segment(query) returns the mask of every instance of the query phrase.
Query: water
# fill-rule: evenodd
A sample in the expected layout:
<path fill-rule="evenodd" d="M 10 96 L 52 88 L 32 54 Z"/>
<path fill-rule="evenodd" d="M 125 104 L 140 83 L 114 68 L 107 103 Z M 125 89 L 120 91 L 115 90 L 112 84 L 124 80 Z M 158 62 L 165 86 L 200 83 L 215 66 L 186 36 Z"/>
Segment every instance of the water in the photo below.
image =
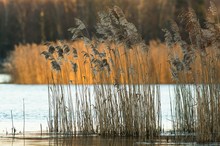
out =
<path fill-rule="evenodd" d="M 116 138 L 109 138 L 94 136 L 90 137 L 75 137 L 60 139 L 61 138 L 41 139 L 38 138 L 34 139 L 25 139 L 27 140 L 19 139 L 1 139 L 0 144 L 0 145 L 7 146 L 22 146 L 20 145 L 27 146 L 54 146 L 52 145 L 61 146 L 153 146 L 180 146 L 215 146 L 219 145 L 218 143 L 206 144 L 198 144 L 189 142 L 185 143 L 181 142 L 182 143 L 176 143 L 172 142 L 168 143 L 161 140 L 162 141 L 151 143 L 153 142 L 145 142 L 147 141 L 143 139 L 131 138 L 122 138 L 124 137 Z"/>
<path fill-rule="evenodd" d="M 47 130 L 48 110 L 48 85 L 28 85 L 6 84 L 0 84 L 0 145 L 9 146 L 21 146 L 19 145 L 30 146 L 35 145 L 36 143 L 40 146 L 51 145 L 63 146 L 64 145 L 68 146 L 72 145 L 83 146 L 92 145 L 96 146 L 109 145 L 132 146 L 153 145 L 145 139 L 128 138 L 98 137 L 100 136 L 84 137 L 80 136 L 76 137 L 62 139 L 58 138 L 50 138 L 42 137 L 38 135 L 33 135 L 29 132 L 29 138 L 25 139 L 16 138 L 12 139 L 5 137 L 1 137 L 1 133 L 4 136 L 7 130 L 11 134 L 12 123 L 11 116 L 11 110 L 13 115 L 13 122 L 17 132 L 23 132 L 23 100 L 25 104 L 25 130 L 27 134 L 29 130 L 30 131 L 40 131 L 40 124 L 42 124 L 43 131 Z M 160 85 L 161 97 L 162 123 L 166 130 L 171 129 L 170 97 L 173 97 L 173 85 Z M 200 146 L 196 143 L 174 143 L 171 141 L 161 140 L 163 141 L 152 143 L 155 145 L 191 145 Z M 211 145 L 219 145 L 219 143 L 211 143 Z M 19 136 L 22 138 L 22 134 L 20 134 Z"/>
<path fill-rule="evenodd" d="M 47 130 L 48 110 L 48 89 L 47 85 L 28 85 L 6 84 L 0 84 L 0 133 L 6 133 L 6 131 L 11 132 L 12 125 L 12 121 L 11 112 L 12 111 L 14 127 L 15 127 L 17 132 L 23 132 L 23 99 L 25 104 L 25 131 L 40 131 L 40 124 L 42 124 L 43 130 Z M 169 90 L 174 86 L 170 85 L 160 85 L 161 94 L 161 98 L 162 118 L 162 122 L 165 129 L 171 129 L 171 125 L 170 118 L 171 120 L 170 111 L 170 95 Z"/>
<path fill-rule="evenodd" d="M 30 131 L 39 131 L 40 129 L 40 125 L 41 123 L 46 130 L 48 113 L 47 89 L 47 85 L 27 85 L 5 84 L 0 84 L 0 132 L 6 132 L 6 130 L 10 132 L 11 127 L 12 129 L 12 124 L 11 111 L 12 111 L 14 126 L 18 132 L 23 130 L 23 101 L 24 99 L 25 107 L 25 130 Z"/>
<path fill-rule="evenodd" d="M 7 83 L 11 81 L 11 76 L 7 74 L 0 74 L 0 83 Z"/>

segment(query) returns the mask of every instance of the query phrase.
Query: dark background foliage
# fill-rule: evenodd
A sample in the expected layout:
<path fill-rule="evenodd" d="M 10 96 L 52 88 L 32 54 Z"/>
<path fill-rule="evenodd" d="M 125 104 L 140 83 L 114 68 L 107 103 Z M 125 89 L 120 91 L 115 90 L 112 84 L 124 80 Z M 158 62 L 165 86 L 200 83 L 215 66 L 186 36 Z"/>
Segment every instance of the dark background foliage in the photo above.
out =
<path fill-rule="evenodd" d="M 177 14 L 181 13 L 183 9 L 185 9 L 190 6 L 195 9 L 200 20 L 204 20 L 205 11 L 209 5 L 209 0 L 137 0 L 34 0 L 30 1 L 26 0 L 19 0 L 15 1 L 9 0 L 0 0 L 0 59 L 3 60 L 13 49 L 15 44 L 38 43 L 45 41 L 54 41 L 60 39 L 71 39 L 71 34 L 67 30 L 72 26 L 74 26 L 74 18 L 76 17 L 82 20 L 87 26 L 90 34 L 92 34 L 94 29 L 94 25 L 96 21 L 97 12 L 105 10 L 115 5 L 119 6 L 124 12 L 129 21 L 135 24 L 142 35 L 146 42 L 153 39 L 158 39 L 162 41 L 164 34 L 161 29 L 166 27 L 170 24 L 167 22 L 171 19 L 178 20 Z"/>

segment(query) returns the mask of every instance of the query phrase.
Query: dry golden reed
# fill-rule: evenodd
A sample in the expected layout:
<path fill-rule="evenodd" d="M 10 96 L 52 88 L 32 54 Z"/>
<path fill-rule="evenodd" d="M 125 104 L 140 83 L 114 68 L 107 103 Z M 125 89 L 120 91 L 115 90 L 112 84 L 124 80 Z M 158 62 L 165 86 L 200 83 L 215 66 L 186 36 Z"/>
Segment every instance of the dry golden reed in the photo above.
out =
<path fill-rule="evenodd" d="M 144 82 L 149 80 L 148 71 L 149 59 L 144 56 L 148 56 L 148 48 L 138 33 L 136 28 L 132 23 L 128 22 L 120 8 L 116 6 L 106 12 L 99 13 L 99 20 L 97 24 L 96 30 L 100 37 L 90 38 L 86 30 L 86 26 L 80 19 L 75 19 L 77 26 L 69 29 L 73 35 L 72 37 L 73 41 L 82 40 L 85 49 L 77 49 L 70 44 L 63 42 L 58 42 L 57 44 L 47 43 L 47 49 L 41 52 L 51 67 L 54 73 L 50 79 L 54 83 L 48 85 L 49 105 L 49 128 L 51 132 L 70 134 L 74 134 L 79 132 L 85 135 L 90 134 L 98 134 L 106 136 L 143 136 L 149 139 L 153 139 L 158 136 L 161 130 L 160 97 L 159 90 L 159 86 L 155 85 L 145 85 Z M 75 76 L 67 86 L 63 85 L 63 81 L 70 80 L 68 75 L 71 71 Z M 78 85 L 78 80 L 81 81 L 82 85 Z M 71 93 L 75 90 L 75 94 Z M 87 85 L 91 83 L 94 85 Z"/>
<path fill-rule="evenodd" d="M 220 113 L 219 110 L 220 106 L 219 101 L 219 94 L 220 72 L 219 48 L 220 44 L 219 39 L 219 19 L 217 15 L 217 9 L 214 4 L 214 2 L 211 2 L 207 14 L 207 18 L 203 28 L 201 25 L 194 10 L 190 8 L 186 12 L 181 15 L 182 21 L 184 25 L 184 29 L 188 35 L 187 38 L 182 38 L 178 26 L 175 22 L 171 22 L 171 31 L 165 30 L 165 35 L 167 43 L 170 49 L 169 57 L 169 61 L 171 65 L 171 69 L 172 77 L 178 85 L 176 86 L 174 91 L 175 95 L 174 101 L 172 109 L 176 109 L 172 111 L 174 120 L 173 121 L 173 126 L 174 132 L 184 133 L 190 134 L 196 141 L 201 143 L 206 142 L 211 142 L 220 141 L 220 135 L 219 131 L 220 127 L 219 120 Z M 176 45 L 180 45 L 179 52 L 173 50 Z M 180 83 L 187 83 L 190 81 L 192 85 L 184 84 L 180 85 Z"/>
<path fill-rule="evenodd" d="M 47 84 L 49 79 L 54 73 L 51 72 L 51 65 L 44 59 L 44 55 L 40 55 L 42 51 L 44 51 L 48 48 L 44 45 L 28 44 L 30 45 L 18 45 L 12 53 L 10 58 L 10 62 L 12 66 L 10 69 L 13 79 L 14 83 L 31 84 Z M 130 49 L 127 54 L 130 59 L 130 64 L 132 67 L 129 71 L 134 71 L 135 75 L 133 80 L 137 83 L 172 83 L 169 71 L 168 56 L 168 50 L 165 45 L 156 41 L 151 41 L 149 47 L 149 54 L 145 51 L 139 48 Z M 87 50 L 83 42 L 79 41 L 80 42 L 67 43 L 71 49 L 74 48 L 77 52 L 78 56 L 74 58 L 74 54 L 73 54 L 67 58 L 78 65 L 78 71 L 75 75 L 72 69 L 72 64 L 70 63 L 64 64 L 62 72 L 64 78 L 64 83 L 68 83 L 70 80 L 75 83 L 80 84 L 84 83 L 91 84 L 93 83 L 92 79 L 92 71 L 89 67 L 89 60 L 85 61 L 83 52 Z M 115 64 L 115 71 L 122 67 L 126 77 L 128 71 L 124 63 L 126 59 L 125 54 L 125 50 L 122 46 L 115 53 L 117 57 L 112 57 L 114 53 L 108 54 L 108 61 L 119 62 L 119 58 L 122 62 L 123 65 Z M 152 76 L 145 81 L 141 80 L 140 76 Z M 111 83 L 113 82 L 105 79 L 104 83 Z M 103 51 L 102 47 L 105 47 L 104 43 L 99 49 Z M 100 83 L 104 82 L 100 79 L 96 81 Z M 122 82 L 128 82 L 126 79 Z M 114 76 L 114 74 L 110 74 L 110 76 Z M 57 44 L 61 44 L 59 41 Z M 148 64 L 149 60 L 151 62 Z M 87 71 L 85 70 L 87 67 Z"/>
<path fill-rule="evenodd" d="M 43 55 L 40 55 L 42 51 L 44 51 L 48 48 L 44 45 L 31 44 L 27 45 L 18 45 L 12 53 L 10 59 L 10 68 L 8 68 L 13 78 L 13 83 L 30 84 L 48 84 L 48 78 L 51 78 L 52 72 L 50 63 L 46 62 Z M 151 41 L 149 44 L 149 51 L 148 53 L 138 48 L 132 50 L 129 50 L 129 57 L 131 61 L 131 66 L 134 68 L 136 75 L 134 80 L 141 83 L 159 83 L 164 84 L 175 83 L 171 77 L 170 71 L 169 58 L 169 50 L 165 44 L 155 41 Z M 86 50 L 84 43 L 79 41 L 80 42 L 68 43 L 71 48 L 75 48 L 77 50 L 78 56 L 74 58 L 74 56 L 69 57 L 70 60 L 77 64 L 78 68 L 76 75 L 72 72 L 72 64 L 65 64 L 62 73 L 64 76 L 64 70 L 67 71 L 69 73 L 65 73 L 65 78 L 64 83 L 68 83 L 70 80 L 78 84 L 87 83 L 91 84 L 93 83 L 91 78 L 92 76 L 91 70 L 88 70 L 85 74 L 84 70 L 89 63 L 84 61 L 83 51 L 87 51 Z M 201 82 L 201 67 L 200 59 L 196 58 L 195 62 L 192 66 L 192 70 L 196 71 L 198 83 Z M 193 83 L 193 76 L 189 71 L 186 75 L 180 76 L 180 83 Z M 119 48 L 117 53 L 121 60 L 125 60 L 124 51 L 123 47 Z M 141 78 L 137 79 L 141 75 L 151 76 L 145 81 L 141 80 Z M 175 47 L 174 51 L 181 56 L 180 47 Z M 213 50 L 208 50 L 210 56 L 212 56 L 217 52 Z M 215 65 L 217 70 L 220 64 L 216 61 Z M 140 65 L 146 68 L 142 72 Z M 117 62 L 118 57 L 113 58 Z M 104 81 L 107 83 L 113 83 L 110 81 Z M 216 78 L 220 75 L 216 74 Z M 99 47 L 101 49 L 104 45 Z M 101 83 L 103 81 L 97 80 Z M 149 63 L 146 63 L 148 59 Z M 122 67 L 126 67 L 123 64 Z M 78 78 L 76 82 L 76 77 Z M 137 49 L 137 53 L 135 50 Z M 83 81 L 81 77 L 83 77 Z"/>

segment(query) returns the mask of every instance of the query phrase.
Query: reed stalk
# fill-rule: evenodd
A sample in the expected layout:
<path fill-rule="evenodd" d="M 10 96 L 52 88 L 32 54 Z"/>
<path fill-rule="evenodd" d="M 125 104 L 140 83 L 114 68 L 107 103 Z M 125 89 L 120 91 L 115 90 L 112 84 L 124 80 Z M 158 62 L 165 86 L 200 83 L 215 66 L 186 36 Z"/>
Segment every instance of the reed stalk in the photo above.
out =
<path fill-rule="evenodd" d="M 25 102 L 23 97 L 23 137 L 25 137 Z"/>
<path fill-rule="evenodd" d="M 12 127 L 12 134 L 14 137 L 15 133 L 15 130 L 13 118 L 12 109 L 11 111 L 11 115 Z"/>

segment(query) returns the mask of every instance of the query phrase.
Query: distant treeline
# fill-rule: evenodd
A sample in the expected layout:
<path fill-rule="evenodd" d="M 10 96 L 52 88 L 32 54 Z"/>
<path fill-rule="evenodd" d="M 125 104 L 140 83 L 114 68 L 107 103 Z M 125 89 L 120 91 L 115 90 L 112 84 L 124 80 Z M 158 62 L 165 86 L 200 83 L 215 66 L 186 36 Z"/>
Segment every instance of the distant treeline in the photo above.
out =
<path fill-rule="evenodd" d="M 98 10 L 99 11 L 105 10 L 114 5 L 118 5 L 125 13 L 128 20 L 135 24 L 145 40 L 148 41 L 152 39 L 159 39 L 163 40 L 163 35 L 162 28 L 167 27 L 169 19 L 173 19 L 176 14 L 180 12 L 182 8 L 192 6 L 198 13 L 199 17 L 203 17 L 205 8 L 209 0 L 196 0 L 198 1 L 190 0 L 30 0 L 19 0 L 15 1 L 11 0 L 0 0 L 0 59 L 5 58 L 8 53 L 13 49 L 15 44 L 40 43 L 43 41 L 52 41 L 60 39 L 70 39 L 71 37 L 67 30 L 69 27 L 74 26 L 74 18 L 76 17 L 82 20 L 89 26 L 94 26 L 96 19 Z M 90 34 L 92 34 L 94 28 L 88 28 Z"/>

